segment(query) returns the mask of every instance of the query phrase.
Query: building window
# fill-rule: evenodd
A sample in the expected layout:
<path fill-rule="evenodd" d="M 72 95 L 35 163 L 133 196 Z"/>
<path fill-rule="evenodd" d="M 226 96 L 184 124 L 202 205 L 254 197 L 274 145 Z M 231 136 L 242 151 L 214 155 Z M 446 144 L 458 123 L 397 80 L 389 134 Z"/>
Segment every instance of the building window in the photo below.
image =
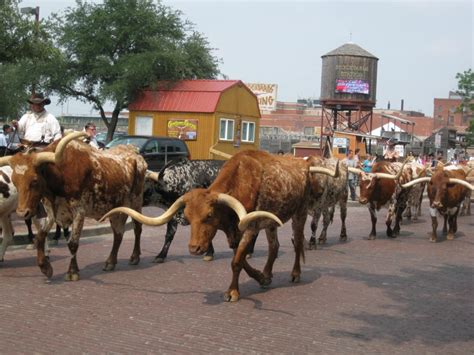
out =
<path fill-rule="evenodd" d="M 249 122 L 243 121 L 242 124 L 242 134 L 241 138 L 242 142 L 254 142 L 255 140 L 255 123 L 253 122 Z"/>
<path fill-rule="evenodd" d="M 315 131 L 314 127 L 304 127 L 304 134 L 307 135 L 315 135 Z"/>
<path fill-rule="evenodd" d="M 234 137 L 234 120 L 228 119 L 220 119 L 220 133 L 219 137 L 221 141 L 222 140 L 232 141 Z"/>

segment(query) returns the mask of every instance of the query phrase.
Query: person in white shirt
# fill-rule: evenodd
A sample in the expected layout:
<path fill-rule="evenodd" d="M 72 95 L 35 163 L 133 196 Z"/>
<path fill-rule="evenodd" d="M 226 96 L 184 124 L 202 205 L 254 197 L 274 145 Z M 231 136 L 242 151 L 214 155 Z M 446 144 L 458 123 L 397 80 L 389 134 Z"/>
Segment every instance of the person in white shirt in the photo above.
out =
<path fill-rule="evenodd" d="M 41 93 L 35 93 L 27 100 L 30 104 L 30 110 L 21 117 L 19 121 L 13 120 L 11 124 L 15 127 L 22 138 L 28 142 L 48 144 L 62 137 L 59 123 L 55 116 L 45 110 L 44 106 L 51 103 L 50 99 L 46 97 Z"/>

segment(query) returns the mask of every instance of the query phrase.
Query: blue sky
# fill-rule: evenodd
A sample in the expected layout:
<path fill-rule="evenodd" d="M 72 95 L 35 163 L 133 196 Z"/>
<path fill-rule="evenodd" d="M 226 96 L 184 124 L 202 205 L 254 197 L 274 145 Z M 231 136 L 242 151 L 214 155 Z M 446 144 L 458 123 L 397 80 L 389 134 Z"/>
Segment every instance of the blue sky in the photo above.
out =
<path fill-rule="evenodd" d="M 222 58 L 221 71 L 230 79 L 239 79 L 246 82 L 278 83 L 278 101 L 295 101 L 299 98 L 320 98 L 321 56 L 351 40 L 378 57 L 377 107 L 385 108 L 389 100 L 393 109 L 400 109 L 400 100 L 404 99 L 405 109 L 420 110 L 431 117 L 433 113 L 433 98 L 448 97 L 448 92 L 457 88 L 456 73 L 473 67 L 473 25 L 474 9 L 472 1 L 225 1 L 186 1 L 164 0 L 164 4 L 183 12 L 183 17 L 195 23 L 195 29 L 207 37 L 216 57 Z M 20 6 L 40 6 L 40 18 L 76 4 L 70 0 L 51 0 L 33 1 L 21 1 Z M 90 106 L 71 101 L 62 107 L 55 105 L 55 99 L 49 109 L 58 116 L 61 112 L 78 113 L 92 113 Z"/>

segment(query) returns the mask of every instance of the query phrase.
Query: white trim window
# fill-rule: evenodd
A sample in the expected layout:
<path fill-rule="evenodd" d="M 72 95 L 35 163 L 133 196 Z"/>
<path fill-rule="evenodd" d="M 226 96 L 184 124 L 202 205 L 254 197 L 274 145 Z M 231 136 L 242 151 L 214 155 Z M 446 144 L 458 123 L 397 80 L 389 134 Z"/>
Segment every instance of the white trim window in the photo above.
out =
<path fill-rule="evenodd" d="M 229 141 L 233 141 L 234 137 L 234 120 L 230 119 L 221 118 L 220 121 L 220 128 L 219 139 L 222 140 Z"/>
<path fill-rule="evenodd" d="M 254 142 L 255 140 L 255 123 L 253 122 L 243 121 L 242 124 L 242 134 L 241 138 L 242 142 Z"/>

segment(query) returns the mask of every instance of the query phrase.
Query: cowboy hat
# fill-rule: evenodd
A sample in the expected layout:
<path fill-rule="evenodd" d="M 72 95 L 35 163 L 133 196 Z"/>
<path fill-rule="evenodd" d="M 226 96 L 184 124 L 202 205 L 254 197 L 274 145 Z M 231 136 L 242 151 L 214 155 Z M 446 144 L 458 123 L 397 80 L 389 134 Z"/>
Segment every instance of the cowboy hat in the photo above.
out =
<path fill-rule="evenodd" d="M 48 105 L 52 102 L 51 101 L 48 97 L 43 97 L 45 96 L 41 93 L 35 93 L 26 101 L 31 104 L 39 104 Z"/>

